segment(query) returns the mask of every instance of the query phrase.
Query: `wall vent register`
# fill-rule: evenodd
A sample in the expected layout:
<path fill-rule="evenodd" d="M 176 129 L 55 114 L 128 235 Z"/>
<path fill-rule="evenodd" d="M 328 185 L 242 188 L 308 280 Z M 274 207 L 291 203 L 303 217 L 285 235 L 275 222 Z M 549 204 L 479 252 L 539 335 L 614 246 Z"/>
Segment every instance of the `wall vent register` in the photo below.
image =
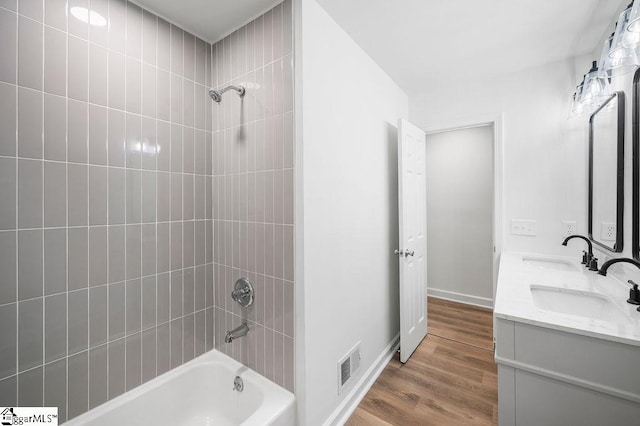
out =
<path fill-rule="evenodd" d="M 360 342 L 358 342 L 350 351 L 339 360 L 338 365 L 338 394 L 340 394 L 345 387 L 349 385 L 357 374 L 360 368 L 361 355 L 360 348 Z"/>

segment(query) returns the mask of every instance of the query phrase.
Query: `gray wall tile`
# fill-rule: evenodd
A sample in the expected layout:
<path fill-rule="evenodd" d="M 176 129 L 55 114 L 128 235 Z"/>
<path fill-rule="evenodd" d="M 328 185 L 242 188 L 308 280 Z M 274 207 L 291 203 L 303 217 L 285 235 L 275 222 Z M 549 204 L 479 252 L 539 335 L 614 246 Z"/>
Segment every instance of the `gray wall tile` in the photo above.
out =
<path fill-rule="evenodd" d="M 68 133 L 67 142 L 68 149 L 67 158 L 69 162 L 83 163 L 87 163 L 88 155 L 88 103 L 74 100 L 68 100 L 68 125 L 67 129 Z"/>
<path fill-rule="evenodd" d="M 89 286 L 93 286 L 102 285 L 107 283 L 107 264 L 108 260 L 107 253 L 108 229 L 105 225 L 101 227 L 93 227 L 89 228 Z"/>
<path fill-rule="evenodd" d="M 142 367 L 141 376 L 142 384 L 156 377 L 156 332 L 155 328 L 142 332 Z"/>
<path fill-rule="evenodd" d="M 157 255 L 157 269 L 158 273 L 170 271 L 170 257 L 171 253 L 170 240 L 170 223 L 158 223 L 157 228 L 157 247 L 156 251 Z"/>
<path fill-rule="evenodd" d="M 109 250 L 109 262 L 108 275 L 110 283 L 114 283 L 124 281 L 125 277 L 125 252 L 126 248 L 125 241 L 125 226 L 109 226 L 109 240 L 108 244 Z"/>
<path fill-rule="evenodd" d="M 43 93 L 25 88 L 18 88 L 18 153 L 20 157 L 38 158 L 42 158 L 43 147 L 42 128 Z"/>
<path fill-rule="evenodd" d="M 18 368 L 20 372 L 37 366 L 42 364 L 43 356 L 43 298 L 36 298 L 18 303 Z"/>
<path fill-rule="evenodd" d="M 106 225 L 108 220 L 107 211 L 108 213 L 107 206 L 108 195 L 107 191 L 108 173 L 108 168 L 99 166 L 89 166 L 89 198 L 88 202 L 89 214 L 89 225 Z"/>
<path fill-rule="evenodd" d="M 125 392 L 125 339 L 120 339 L 113 342 L 110 342 L 108 346 L 108 369 L 109 378 L 108 381 L 109 399 L 112 399 Z"/>
<path fill-rule="evenodd" d="M 90 164 L 107 165 L 108 163 L 107 139 L 109 122 L 108 121 L 108 109 L 94 105 L 89 105 L 89 127 L 88 160 Z"/>
<path fill-rule="evenodd" d="M 140 170 L 135 170 L 127 169 L 126 174 L 126 219 L 127 223 L 140 223 L 141 219 L 141 174 Z"/>
<path fill-rule="evenodd" d="M 44 158 L 50 160 L 65 161 L 67 157 L 66 146 L 67 124 L 67 103 L 65 98 L 48 94 L 44 94 Z"/>
<path fill-rule="evenodd" d="M 67 216 L 67 209 L 66 190 L 67 168 L 66 163 L 44 162 L 44 227 L 62 227 L 66 226 Z"/>
<path fill-rule="evenodd" d="M 146 117 L 142 117 L 141 138 L 142 147 L 141 156 L 141 165 L 142 169 L 156 171 L 156 120 Z"/>
<path fill-rule="evenodd" d="M 156 172 L 142 171 L 141 194 L 142 199 L 141 210 L 141 220 L 143 223 L 156 222 Z"/>
<path fill-rule="evenodd" d="M 194 295 L 195 289 L 194 272 L 194 268 L 186 268 L 183 272 L 183 294 L 182 298 L 183 304 L 183 315 L 193 314 L 194 310 Z"/>
<path fill-rule="evenodd" d="M 158 221 L 166 221 L 170 220 L 171 204 L 171 195 L 170 191 L 171 183 L 171 175 L 168 173 L 157 173 L 156 177 L 157 181 L 156 195 L 157 197 L 157 208 L 156 212 Z M 10 190 L 10 185 L 7 185 L 8 189 Z"/>
<path fill-rule="evenodd" d="M 63 293 L 45 298 L 45 330 L 44 334 L 45 342 L 45 361 L 46 363 L 66 357 L 67 353 L 67 295 Z"/>
<path fill-rule="evenodd" d="M 141 280 L 137 279 L 135 280 L 130 280 L 126 282 L 126 335 L 141 332 L 141 311 L 142 307 L 141 292 Z"/>
<path fill-rule="evenodd" d="M 79 228 L 70 228 L 68 231 L 68 251 L 69 255 L 68 264 L 68 289 L 69 291 L 88 287 L 88 227 L 81 227 Z"/>
<path fill-rule="evenodd" d="M 109 195 L 108 200 L 108 212 L 109 224 L 123 224 L 126 220 L 126 212 L 125 208 L 126 204 L 126 173 L 124 169 L 110 167 L 108 171 L 108 191 Z"/>
<path fill-rule="evenodd" d="M 67 5 L 65 0 L 52 0 L 44 2 L 45 6 L 45 23 L 52 26 L 64 31 L 67 27 Z"/>
<path fill-rule="evenodd" d="M 43 230 L 25 230 L 23 231 L 18 231 L 18 299 L 21 300 L 42 296 L 43 292 Z"/>
<path fill-rule="evenodd" d="M 182 280 L 183 276 L 182 271 L 175 271 L 171 273 L 171 286 L 170 290 L 171 310 L 171 320 L 181 317 L 183 314 L 183 289 Z"/>
<path fill-rule="evenodd" d="M 107 327 L 108 313 L 107 309 L 108 291 L 108 285 L 89 288 L 89 347 L 94 348 L 107 342 Z"/>
<path fill-rule="evenodd" d="M 130 390 L 142 383 L 141 380 L 141 333 L 136 333 L 126 338 L 126 390 Z"/>
<path fill-rule="evenodd" d="M 170 275 L 171 274 L 167 273 L 157 275 L 157 293 L 156 297 L 157 307 L 156 309 L 157 313 L 157 321 L 158 325 L 162 324 L 170 320 Z"/>
<path fill-rule="evenodd" d="M 67 230 L 63 228 L 61 229 L 44 229 L 44 291 L 45 295 L 55 294 L 66 291 L 67 287 Z"/>
<path fill-rule="evenodd" d="M 89 37 L 90 41 L 104 47 L 108 47 L 108 37 L 109 35 L 108 31 L 109 29 L 107 25 L 102 26 L 94 25 L 89 25 Z M 91 10 L 97 13 L 101 16 L 107 19 L 109 15 L 108 0 L 91 0 L 90 4 Z"/>
<path fill-rule="evenodd" d="M 158 171 L 170 171 L 170 155 L 171 151 L 170 142 L 170 124 L 159 120 L 157 122 L 157 161 L 156 166 Z"/>
<path fill-rule="evenodd" d="M 127 279 L 138 278 L 141 276 L 141 225 L 127 225 L 126 230 L 126 275 Z"/>
<path fill-rule="evenodd" d="M 68 20 L 68 27 L 69 33 L 74 35 L 85 40 L 89 39 L 88 38 L 88 29 L 89 25 L 88 23 L 76 18 L 71 14 L 71 19 Z M 77 7 L 85 9 L 89 9 L 89 0 L 69 0 L 68 5 L 70 11 L 72 7 Z"/>
<path fill-rule="evenodd" d="M 108 70 L 108 51 L 104 48 L 93 44 L 89 46 L 89 103 L 106 106 L 108 104 L 109 94 L 107 90 Z"/>
<path fill-rule="evenodd" d="M 127 3 L 127 44 L 126 49 L 127 55 L 139 59 L 142 57 L 142 9 L 139 7 L 131 3 Z"/>
<path fill-rule="evenodd" d="M 142 43 L 142 56 L 144 61 L 153 65 L 156 65 L 157 55 L 156 51 L 157 49 L 157 17 L 149 12 L 143 10 L 143 20 Z"/>
<path fill-rule="evenodd" d="M 170 70 L 170 57 L 171 35 L 170 30 L 171 24 L 161 18 L 158 18 L 158 38 L 157 42 L 158 46 L 158 67 L 164 70 Z"/>
<path fill-rule="evenodd" d="M 125 115 L 123 112 L 110 109 L 108 113 L 108 157 L 109 165 L 122 167 L 125 165 L 126 125 Z"/>
<path fill-rule="evenodd" d="M 0 155 L 11 156 L 16 156 L 16 117 L 17 105 L 16 100 L 17 96 L 16 91 L 16 87 L 10 84 L 0 83 L 0 96 L 3 100 L 2 104 L 0 104 Z M 1 18 L 1 10 L 0 12 L 0 20 Z"/>
<path fill-rule="evenodd" d="M 68 418 L 70 419 L 88 410 L 88 397 L 89 393 L 88 386 L 88 352 L 86 351 L 69 357 L 68 362 L 68 367 L 69 371 L 74 373 L 68 375 Z"/>
<path fill-rule="evenodd" d="M 89 408 L 91 409 L 107 401 L 108 399 L 107 389 L 108 379 L 108 348 L 106 344 L 89 350 Z"/>
<path fill-rule="evenodd" d="M 109 329 L 109 342 L 125 336 L 125 313 L 126 309 L 125 304 L 126 295 L 124 282 L 120 283 L 112 284 L 109 287 L 108 303 L 109 313 L 108 331 Z"/>
<path fill-rule="evenodd" d="M 88 101 L 88 43 L 84 40 L 69 35 L 68 40 L 68 74 L 67 85 L 69 97 L 81 101 Z"/>
<path fill-rule="evenodd" d="M 146 330 L 156 325 L 156 309 L 157 305 L 156 296 L 156 277 L 155 276 L 149 276 L 142 279 L 142 296 L 141 300 L 142 306 L 142 313 L 141 326 L 142 330 Z"/>
<path fill-rule="evenodd" d="M 66 421 L 67 395 L 67 358 L 60 359 L 61 360 L 45 365 L 44 372 L 44 405 L 58 407 L 58 420 L 61 422 Z"/>
<path fill-rule="evenodd" d="M 16 280 L 17 276 L 16 271 L 16 252 L 16 231 L 2 231 L 0 234 L 0 305 L 3 304 L 16 301 Z"/>
<path fill-rule="evenodd" d="M 88 312 L 88 290 L 83 290 L 68 292 L 68 350 L 70 355 L 88 349 L 88 333 L 89 329 Z"/>
<path fill-rule="evenodd" d="M 21 86 L 42 90 L 42 78 L 43 68 L 42 64 L 43 58 L 43 25 L 19 15 L 18 22 L 18 81 Z"/>
<path fill-rule="evenodd" d="M 131 113 L 139 114 L 141 113 L 142 91 L 142 63 L 139 61 L 128 57 L 126 60 L 126 110 Z"/>
<path fill-rule="evenodd" d="M 125 93 L 126 86 L 125 81 L 126 63 L 125 56 L 110 50 L 108 61 L 109 61 L 108 74 L 108 101 L 109 107 L 124 110 L 125 106 L 126 92 Z"/>
<path fill-rule="evenodd" d="M 183 363 L 183 322 L 182 318 L 180 318 L 175 320 L 171 321 L 170 325 L 171 341 L 171 368 L 175 368 Z"/>
<path fill-rule="evenodd" d="M 16 178 L 16 166 L 17 162 L 15 159 L 5 158 L 0 158 L 0 230 L 11 229 L 16 229 L 16 189 L 17 185 Z"/>
<path fill-rule="evenodd" d="M 156 224 L 144 224 L 141 229 L 141 242 L 142 246 L 141 255 L 141 275 L 144 276 L 154 275 L 156 272 L 156 248 L 157 244 L 156 237 Z"/>
<path fill-rule="evenodd" d="M 170 343 L 170 323 L 167 322 L 157 327 L 157 374 L 159 375 L 167 371 L 171 368 L 170 352 L 171 348 Z"/>
<path fill-rule="evenodd" d="M 142 101 L 141 105 L 142 115 L 152 117 L 156 117 L 156 97 L 157 93 L 156 86 L 157 88 L 156 77 L 156 68 L 147 64 L 142 64 L 142 72 L 141 91 Z"/>
<path fill-rule="evenodd" d="M 16 368 L 17 326 L 17 303 L 0 305 L 0 333 L 3 337 L 3 343 L 0 347 L 0 378 L 4 378 L 16 373 Z"/>
<path fill-rule="evenodd" d="M 182 222 L 171 222 L 171 270 L 181 269 L 182 267 L 183 250 L 182 239 Z"/>
<path fill-rule="evenodd" d="M 86 165 L 68 163 L 68 226 L 86 226 L 88 219 L 88 170 Z"/>
<path fill-rule="evenodd" d="M 0 49 L 3 53 L 3 59 L 0 63 L 0 81 L 11 83 L 16 83 L 17 59 L 17 14 L 0 8 Z"/>
<path fill-rule="evenodd" d="M 17 405 L 17 376 L 13 376 L 5 379 L 0 380 L 0 400 L 4 406 L 13 406 Z"/>
<path fill-rule="evenodd" d="M 125 36 L 126 32 L 126 0 L 109 0 L 109 47 L 121 53 L 125 53 L 126 47 L 126 40 Z"/>
<path fill-rule="evenodd" d="M 45 27 L 44 32 L 44 89 L 46 92 L 62 96 L 66 96 L 67 61 L 66 63 L 67 53 L 67 38 L 65 33 L 49 27 Z"/>
<path fill-rule="evenodd" d="M 18 404 L 22 406 L 43 406 L 43 376 L 44 370 L 42 366 L 40 367 L 18 374 Z"/>

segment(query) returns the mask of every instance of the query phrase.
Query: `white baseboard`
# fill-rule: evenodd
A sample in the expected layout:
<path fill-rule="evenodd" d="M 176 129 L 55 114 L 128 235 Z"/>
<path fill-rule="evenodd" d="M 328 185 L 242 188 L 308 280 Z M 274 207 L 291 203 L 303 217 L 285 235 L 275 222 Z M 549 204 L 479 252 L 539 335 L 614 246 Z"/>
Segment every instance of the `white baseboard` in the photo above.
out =
<path fill-rule="evenodd" d="M 375 361 L 356 384 L 343 401 L 328 418 L 324 423 L 324 426 L 335 426 L 344 425 L 375 382 L 394 355 L 399 346 L 400 333 L 398 333 L 392 340 L 390 344 L 385 348 Z"/>
<path fill-rule="evenodd" d="M 428 288 L 427 291 L 428 296 L 434 297 L 447 300 L 478 306 L 492 309 L 494 304 L 492 299 L 449 291 L 431 288 Z"/>

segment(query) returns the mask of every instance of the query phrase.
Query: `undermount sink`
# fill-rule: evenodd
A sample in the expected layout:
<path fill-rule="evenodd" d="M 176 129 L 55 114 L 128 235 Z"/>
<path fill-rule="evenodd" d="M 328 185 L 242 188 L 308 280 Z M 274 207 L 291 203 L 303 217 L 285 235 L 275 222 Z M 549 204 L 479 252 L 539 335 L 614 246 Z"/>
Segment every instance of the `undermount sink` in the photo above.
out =
<path fill-rule="evenodd" d="M 525 264 L 538 269 L 548 270 L 565 271 L 577 271 L 579 270 L 575 265 L 568 261 L 560 259 L 549 258 L 533 257 L 523 257 L 522 260 Z"/>
<path fill-rule="evenodd" d="M 530 288 L 534 304 L 539 309 L 577 316 L 601 320 L 609 322 L 624 323 L 630 321 L 625 313 L 605 296 L 598 293 L 533 284 Z"/>

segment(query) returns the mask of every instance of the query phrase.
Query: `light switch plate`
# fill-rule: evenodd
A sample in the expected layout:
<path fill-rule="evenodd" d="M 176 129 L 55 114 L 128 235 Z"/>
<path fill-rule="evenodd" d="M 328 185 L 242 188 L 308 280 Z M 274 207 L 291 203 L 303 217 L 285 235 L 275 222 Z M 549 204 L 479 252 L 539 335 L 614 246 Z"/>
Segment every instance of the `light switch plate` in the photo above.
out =
<path fill-rule="evenodd" d="M 521 220 L 511 219 L 511 234 L 515 235 L 530 236 L 537 236 L 537 225 L 535 220 Z"/>

